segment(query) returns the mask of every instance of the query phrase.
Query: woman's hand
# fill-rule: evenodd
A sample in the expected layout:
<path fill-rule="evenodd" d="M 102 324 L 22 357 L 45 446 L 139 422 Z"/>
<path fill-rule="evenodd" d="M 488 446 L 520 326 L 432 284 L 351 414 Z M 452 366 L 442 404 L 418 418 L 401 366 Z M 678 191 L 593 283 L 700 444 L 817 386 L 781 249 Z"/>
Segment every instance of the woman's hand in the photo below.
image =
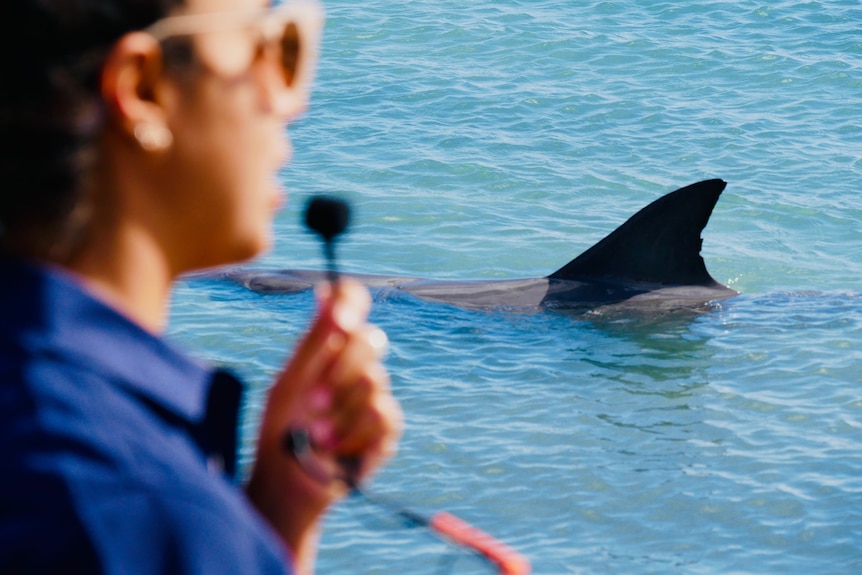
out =
<path fill-rule="evenodd" d="M 247 490 L 250 498 L 281 535 L 295 556 L 300 572 L 311 572 L 316 546 L 319 517 L 333 501 L 347 492 L 346 485 L 337 481 L 325 483 L 307 473 L 284 448 L 284 438 L 291 430 L 302 429 L 308 432 L 315 451 L 315 460 L 325 469 L 336 470 L 343 461 L 356 461 L 357 480 L 366 477 L 394 453 L 402 422 L 401 410 L 390 391 L 388 374 L 381 362 L 385 337 L 366 321 L 371 302 L 367 290 L 352 280 L 342 280 L 334 285 L 324 284 L 318 288 L 319 315 L 272 388 L 261 420 L 257 456 Z"/>

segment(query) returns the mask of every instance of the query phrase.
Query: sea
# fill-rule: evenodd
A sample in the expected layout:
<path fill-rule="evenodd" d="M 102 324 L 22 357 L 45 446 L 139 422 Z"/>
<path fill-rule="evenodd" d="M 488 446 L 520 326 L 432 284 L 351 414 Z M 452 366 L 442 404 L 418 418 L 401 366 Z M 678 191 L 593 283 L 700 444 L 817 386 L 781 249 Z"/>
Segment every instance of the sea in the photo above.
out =
<path fill-rule="evenodd" d="M 862 22 L 860 0 L 415 0 L 411 2 L 329 0 L 319 71 L 309 112 L 288 127 L 295 155 L 279 176 L 289 200 L 274 222 L 275 246 L 251 267 L 321 269 L 325 265 L 320 243 L 300 225 L 302 205 L 314 193 L 340 194 L 353 205 L 352 227 L 336 248 L 345 271 L 456 280 L 540 277 L 558 269 L 653 200 L 679 187 L 713 177 L 728 183 L 703 234 L 702 255 L 713 277 L 741 293 L 694 314 L 567 313 L 562 310 L 467 310 L 388 291 L 375 293 L 372 320 L 387 331 L 392 344 L 386 363 L 407 421 L 398 453 L 367 488 L 421 513 L 451 512 L 529 558 L 535 574 L 862 574 Z M 248 465 L 265 390 L 314 314 L 313 295 L 261 295 L 229 282 L 197 279 L 180 282 L 174 294 L 169 337 L 197 357 L 235 370 L 250 386 L 243 412 L 242 462 Z M 323 574 L 488 574 L 494 566 L 360 498 L 339 502 L 326 517 L 316 570 Z"/>

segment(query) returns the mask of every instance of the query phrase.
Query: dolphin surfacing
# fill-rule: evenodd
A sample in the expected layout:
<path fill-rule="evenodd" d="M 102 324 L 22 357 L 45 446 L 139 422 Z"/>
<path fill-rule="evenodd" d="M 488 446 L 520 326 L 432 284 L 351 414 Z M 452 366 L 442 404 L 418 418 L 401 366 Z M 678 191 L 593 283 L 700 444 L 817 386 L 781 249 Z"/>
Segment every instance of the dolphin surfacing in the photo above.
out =
<path fill-rule="evenodd" d="M 737 295 L 736 291 L 721 284 L 710 275 L 700 254 L 702 243 L 701 234 L 726 183 L 718 178 L 692 184 L 667 194 L 642 209 L 606 237 L 550 275 L 540 278 L 497 280 L 448 281 L 362 274 L 343 274 L 354 278 L 373 290 L 401 290 L 424 300 L 473 309 L 522 310 L 540 308 L 587 310 L 610 305 L 634 306 L 640 309 L 663 309 L 692 308 Z M 261 294 L 291 294 L 311 289 L 315 283 L 325 280 L 325 272 L 304 270 L 259 270 L 238 268 L 222 271 L 220 275 Z"/>

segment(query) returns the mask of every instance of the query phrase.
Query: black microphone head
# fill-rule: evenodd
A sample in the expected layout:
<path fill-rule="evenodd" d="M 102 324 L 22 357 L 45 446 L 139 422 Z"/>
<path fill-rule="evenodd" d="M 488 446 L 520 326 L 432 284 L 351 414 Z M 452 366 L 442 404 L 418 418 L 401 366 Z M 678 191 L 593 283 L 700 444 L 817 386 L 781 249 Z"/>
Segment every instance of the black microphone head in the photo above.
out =
<path fill-rule="evenodd" d="M 328 243 L 345 231 L 349 224 L 350 216 L 350 206 L 345 200 L 331 196 L 314 196 L 306 204 L 304 215 L 305 225 L 320 236 Z"/>

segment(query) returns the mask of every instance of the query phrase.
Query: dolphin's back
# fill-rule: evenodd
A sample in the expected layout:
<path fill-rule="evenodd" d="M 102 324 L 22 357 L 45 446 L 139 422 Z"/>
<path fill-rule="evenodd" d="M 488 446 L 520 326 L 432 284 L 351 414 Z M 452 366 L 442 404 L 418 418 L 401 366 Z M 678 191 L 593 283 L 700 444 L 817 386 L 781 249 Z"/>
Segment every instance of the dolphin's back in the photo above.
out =
<path fill-rule="evenodd" d="M 547 307 L 557 309 L 591 309 L 625 302 L 629 309 L 667 310 L 696 308 L 708 302 L 729 297 L 738 293 L 717 282 L 710 276 L 700 255 L 701 234 L 726 183 L 716 179 L 693 184 L 665 195 L 643 209 L 598 243 L 549 276 L 514 280 L 438 281 L 406 277 L 348 274 L 369 287 L 387 292 L 396 291 L 406 292 L 425 300 L 447 303 L 466 308 L 499 309 L 527 309 Z M 260 294 L 296 293 L 310 289 L 316 283 L 326 279 L 326 272 L 302 270 L 253 270 L 238 268 L 214 273 L 218 277 L 226 277 Z M 213 272 L 204 272 L 198 277 L 212 277 Z"/>
<path fill-rule="evenodd" d="M 601 241 L 549 276 L 549 279 L 570 280 L 600 279 L 656 283 L 668 285 L 693 285 L 712 286 L 719 283 L 708 273 L 700 253 L 702 243 L 701 234 L 726 183 L 718 178 L 696 183 L 679 189 L 660 198 L 641 210 Z"/>

